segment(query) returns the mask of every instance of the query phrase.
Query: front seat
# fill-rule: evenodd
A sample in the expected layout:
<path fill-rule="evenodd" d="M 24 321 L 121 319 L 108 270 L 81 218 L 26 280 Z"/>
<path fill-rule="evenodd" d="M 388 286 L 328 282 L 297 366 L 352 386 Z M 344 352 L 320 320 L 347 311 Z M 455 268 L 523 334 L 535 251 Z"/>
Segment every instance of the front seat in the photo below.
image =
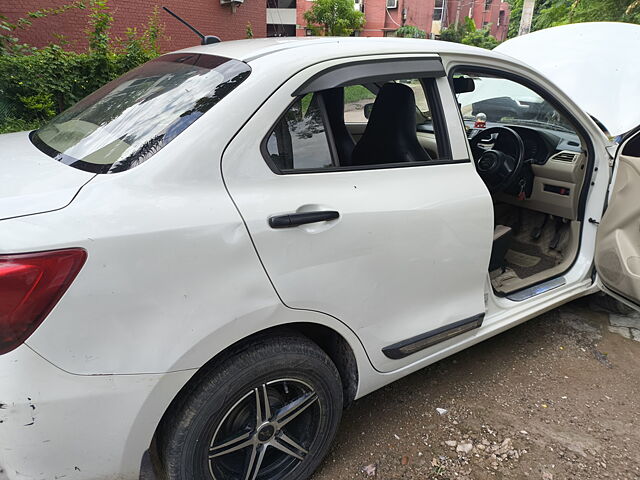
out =
<path fill-rule="evenodd" d="M 355 166 L 364 165 L 374 165 L 407 162 L 422 162 L 432 160 L 428 154 L 419 142 L 416 132 L 416 107 L 414 94 L 412 89 L 405 85 L 397 83 L 387 83 L 380 90 L 375 100 L 365 132 L 353 150 L 351 165 Z"/>

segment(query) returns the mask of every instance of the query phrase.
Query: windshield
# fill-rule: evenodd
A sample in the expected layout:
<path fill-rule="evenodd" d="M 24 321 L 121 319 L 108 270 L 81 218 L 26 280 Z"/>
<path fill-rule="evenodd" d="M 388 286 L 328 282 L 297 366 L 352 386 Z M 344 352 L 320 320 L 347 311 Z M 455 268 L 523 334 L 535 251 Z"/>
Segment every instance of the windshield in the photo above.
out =
<path fill-rule="evenodd" d="M 242 82 L 250 73 L 250 67 L 243 62 L 217 56 L 197 54 L 172 54 L 162 56 L 139 67 L 106 85 L 55 118 L 31 135 L 32 141 L 38 148 L 61 162 L 83 170 L 98 173 L 113 173 L 127 170 L 143 163 L 171 141 Z"/>
<path fill-rule="evenodd" d="M 457 94 L 463 116 L 466 121 L 475 121 L 477 115 L 481 113 L 485 114 L 487 122 L 505 124 L 533 125 L 552 130 L 573 132 L 574 130 L 570 123 L 563 118 L 556 109 L 534 91 L 519 83 L 503 78 L 499 78 L 484 74 L 480 75 L 468 74 L 463 76 L 473 79 L 474 91 Z"/>

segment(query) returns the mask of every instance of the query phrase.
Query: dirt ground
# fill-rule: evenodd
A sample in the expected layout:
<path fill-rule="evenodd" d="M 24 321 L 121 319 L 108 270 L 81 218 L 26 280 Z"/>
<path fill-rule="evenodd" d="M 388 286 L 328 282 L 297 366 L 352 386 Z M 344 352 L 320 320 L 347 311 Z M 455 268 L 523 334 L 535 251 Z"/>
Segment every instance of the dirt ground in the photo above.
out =
<path fill-rule="evenodd" d="M 542 479 L 640 479 L 640 342 L 631 340 L 609 331 L 609 314 L 595 311 L 594 300 L 586 298 L 562 307 L 416 373 L 358 401 L 345 414 L 338 438 L 331 453 L 313 480 L 382 479 Z"/>
<path fill-rule="evenodd" d="M 596 311 L 593 298 L 573 302 L 416 373 L 358 401 L 345 414 L 338 438 L 329 456 L 313 480 L 379 479 L 384 480 L 578 479 L 640 479 L 640 342 L 621 337 L 621 333 L 633 337 L 614 325 L 609 332 L 610 315 Z M 621 317 L 616 317 L 618 324 L 625 324 Z M 436 409 L 446 409 L 441 415 Z"/>

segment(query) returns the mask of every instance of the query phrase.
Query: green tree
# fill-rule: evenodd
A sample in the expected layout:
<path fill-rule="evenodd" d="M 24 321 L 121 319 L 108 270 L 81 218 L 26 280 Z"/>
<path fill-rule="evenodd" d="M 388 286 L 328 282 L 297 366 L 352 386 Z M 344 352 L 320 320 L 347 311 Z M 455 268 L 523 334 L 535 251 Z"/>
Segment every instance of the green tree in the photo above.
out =
<path fill-rule="evenodd" d="M 538 0 L 534 9 L 532 31 L 573 23 L 600 21 L 616 21 L 632 23 L 640 23 L 640 0 Z M 508 34 L 509 38 L 517 36 L 522 12 L 523 0 L 509 0 L 511 7 L 511 15 Z"/>
<path fill-rule="evenodd" d="M 304 13 L 304 18 L 307 23 L 307 27 L 316 30 L 319 25 L 323 30 L 325 35 L 332 36 L 349 36 L 355 31 L 363 28 L 365 21 L 364 14 L 354 9 L 354 5 L 352 0 L 316 0 L 311 9 Z"/>

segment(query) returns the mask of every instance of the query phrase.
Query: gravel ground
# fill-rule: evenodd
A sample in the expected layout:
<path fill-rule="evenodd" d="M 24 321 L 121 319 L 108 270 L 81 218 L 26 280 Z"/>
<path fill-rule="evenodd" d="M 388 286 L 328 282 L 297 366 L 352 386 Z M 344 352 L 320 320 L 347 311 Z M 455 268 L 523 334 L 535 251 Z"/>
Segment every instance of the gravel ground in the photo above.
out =
<path fill-rule="evenodd" d="M 609 314 L 598 312 L 591 297 L 566 305 L 414 374 L 360 400 L 345 414 L 338 438 L 330 455 L 312 480 L 383 479 L 540 479 L 640 479 L 640 342 L 625 338 L 614 328 L 610 331 Z"/>

